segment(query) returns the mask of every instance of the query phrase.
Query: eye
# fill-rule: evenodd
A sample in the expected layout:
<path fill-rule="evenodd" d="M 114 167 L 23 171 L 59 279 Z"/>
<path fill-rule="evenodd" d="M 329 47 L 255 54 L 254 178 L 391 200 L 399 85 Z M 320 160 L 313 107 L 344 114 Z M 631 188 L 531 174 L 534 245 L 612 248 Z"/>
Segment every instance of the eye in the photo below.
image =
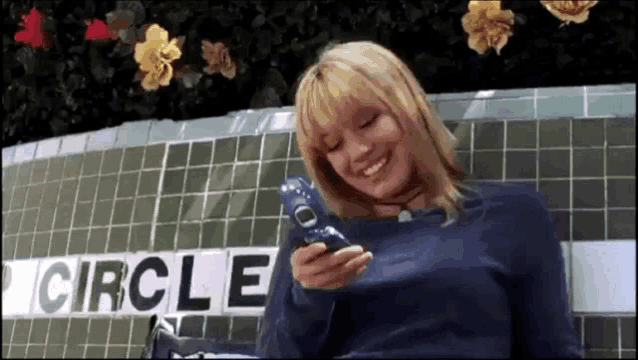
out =
<path fill-rule="evenodd" d="M 337 144 L 332 146 L 333 147 L 328 147 L 328 152 L 332 152 L 338 150 L 341 145 L 342 141 L 339 141 Z"/>
<path fill-rule="evenodd" d="M 378 115 L 374 115 L 372 119 L 369 121 L 361 125 L 360 128 L 366 128 L 374 124 L 378 118 L 379 115 L 377 114 Z"/>

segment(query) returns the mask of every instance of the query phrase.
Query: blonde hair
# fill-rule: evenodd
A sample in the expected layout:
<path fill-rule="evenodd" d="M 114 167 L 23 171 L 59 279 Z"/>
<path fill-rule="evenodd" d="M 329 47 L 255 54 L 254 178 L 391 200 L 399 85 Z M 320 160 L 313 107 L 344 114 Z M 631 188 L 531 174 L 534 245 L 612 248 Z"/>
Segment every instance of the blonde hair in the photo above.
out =
<path fill-rule="evenodd" d="M 343 220 L 357 216 L 374 216 L 373 205 L 364 199 L 369 197 L 340 180 L 325 156 L 321 135 L 326 133 L 325 127 L 337 120 L 340 108 L 356 109 L 361 105 L 383 103 L 398 122 L 401 129 L 409 138 L 411 151 L 418 165 L 418 175 L 423 181 L 428 173 L 423 147 L 424 141 L 431 140 L 440 160 L 441 168 L 435 169 L 437 174 L 445 173 L 453 180 L 462 181 L 466 174 L 455 163 L 454 150 L 457 140 L 444 125 L 427 99 L 424 91 L 409 68 L 392 52 L 373 42 L 362 41 L 328 45 L 320 54 L 318 61 L 304 72 L 299 80 L 295 98 L 295 121 L 297 136 L 297 143 L 309 176 L 326 202 L 328 209 Z"/>

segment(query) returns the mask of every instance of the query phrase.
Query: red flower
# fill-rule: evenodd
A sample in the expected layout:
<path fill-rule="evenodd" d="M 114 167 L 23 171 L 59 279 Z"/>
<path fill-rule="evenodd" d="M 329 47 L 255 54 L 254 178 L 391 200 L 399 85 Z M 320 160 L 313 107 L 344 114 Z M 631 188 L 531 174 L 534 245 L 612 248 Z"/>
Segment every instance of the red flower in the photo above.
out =
<path fill-rule="evenodd" d="M 42 27 L 44 20 L 43 14 L 34 8 L 33 8 L 28 16 L 22 15 L 22 20 L 19 25 L 25 28 L 15 34 L 15 40 L 18 42 L 23 42 L 29 44 L 34 48 L 40 47 L 46 50 L 50 48 L 51 43 L 50 34 L 43 32 Z"/>
<path fill-rule="evenodd" d="M 95 19 L 86 21 L 87 26 L 88 24 L 87 30 L 85 36 L 85 40 L 117 40 L 118 34 L 110 31 L 107 26 L 104 22 L 100 20 Z"/>

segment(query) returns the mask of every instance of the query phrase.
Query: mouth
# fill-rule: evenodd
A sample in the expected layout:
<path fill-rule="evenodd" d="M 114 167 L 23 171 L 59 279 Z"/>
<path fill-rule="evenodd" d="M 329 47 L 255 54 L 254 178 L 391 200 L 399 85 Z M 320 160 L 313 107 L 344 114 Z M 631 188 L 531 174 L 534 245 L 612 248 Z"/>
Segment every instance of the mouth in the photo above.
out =
<path fill-rule="evenodd" d="M 359 172 L 360 177 L 366 178 L 370 178 L 374 177 L 383 173 L 387 166 L 390 161 L 392 153 L 389 150 L 385 155 L 369 167 Z"/>

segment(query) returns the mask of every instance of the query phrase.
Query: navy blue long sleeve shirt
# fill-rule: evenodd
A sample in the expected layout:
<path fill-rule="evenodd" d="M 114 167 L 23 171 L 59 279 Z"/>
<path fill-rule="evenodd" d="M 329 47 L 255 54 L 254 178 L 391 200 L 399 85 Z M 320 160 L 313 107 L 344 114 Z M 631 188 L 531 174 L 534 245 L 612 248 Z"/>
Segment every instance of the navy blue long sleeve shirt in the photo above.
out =
<path fill-rule="evenodd" d="M 346 288 L 334 291 L 304 289 L 293 280 L 290 267 L 291 241 L 303 239 L 303 233 L 293 227 L 282 245 L 275 264 L 257 343 L 257 357 L 299 357 L 362 358 L 388 357 L 455 358 L 583 358 L 583 349 L 576 334 L 567 291 L 564 260 L 553 222 L 540 194 L 521 185 L 479 183 L 464 202 L 467 218 L 442 228 L 446 213 L 441 209 L 415 210 L 411 222 L 398 222 L 396 218 L 351 221 L 347 226 L 338 224 L 339 229 L 354 243 L 362 245 L 375 255 L 367 272 Z"/>

